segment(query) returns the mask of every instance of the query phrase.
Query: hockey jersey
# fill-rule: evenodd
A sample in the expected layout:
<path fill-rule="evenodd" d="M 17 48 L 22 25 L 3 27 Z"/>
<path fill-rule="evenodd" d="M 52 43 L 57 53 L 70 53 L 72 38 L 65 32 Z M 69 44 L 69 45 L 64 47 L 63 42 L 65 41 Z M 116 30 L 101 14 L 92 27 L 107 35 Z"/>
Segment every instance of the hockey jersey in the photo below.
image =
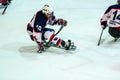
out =
<path fill-rule="evenodd" d="M 42 33 L 45 28 L 47 24 L 52 25 L 54 25 L 56 22 L 55 16 L 53 15 L 49 18 L 46 17 L 42 12 L 43 11 L 38 11 L 31 20 L 28 24 L 27 27 L 27 31 L 29 35 L 31 35 L 35 36 L 37 42 L 41 42 L 42 38 L 41 40 Z"/>
<path fill-rule="evenodd" d="M 112 5 L 109 7 L 108 8 L 105 12 L 101 19 L 101 23 L 106 22 L 107 22 L 110 27 L 119 28 L 120 30 L 120 5 L 116 4 L 117 5 Z"/>

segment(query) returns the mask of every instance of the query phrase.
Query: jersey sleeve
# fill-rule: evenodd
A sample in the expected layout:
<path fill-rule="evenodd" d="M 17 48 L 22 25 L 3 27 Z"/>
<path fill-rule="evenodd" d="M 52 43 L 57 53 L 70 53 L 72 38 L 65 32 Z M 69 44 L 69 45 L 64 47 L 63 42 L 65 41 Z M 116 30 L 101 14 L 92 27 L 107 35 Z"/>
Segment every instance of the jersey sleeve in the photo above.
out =
<path fill-rule="evenodd" d="M 103 22 L 107 21 L 110 17 L 111 5 L 105 12 L 101 19 L 101 22 Z"/>

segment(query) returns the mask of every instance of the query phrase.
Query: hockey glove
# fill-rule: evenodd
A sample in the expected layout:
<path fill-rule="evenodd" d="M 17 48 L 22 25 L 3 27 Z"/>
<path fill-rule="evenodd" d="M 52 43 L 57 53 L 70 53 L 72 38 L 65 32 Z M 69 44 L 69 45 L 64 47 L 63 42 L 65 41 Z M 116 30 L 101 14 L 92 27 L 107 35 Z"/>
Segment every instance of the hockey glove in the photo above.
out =
<path fill-rule="evenodd" d="M 58 19 L 57 23 L 59 24 L 57 25 L 62 25 L 67 26 L 67 21 L 62 19 Z"/>
<path fill-rule="evenodd" d="M 6 6 L 8 4 L 7 0 L 1 0 L 0 3 L 2 3 L 3 6 Z"/>
<path fill-rule="evenodd" d="M 44 52 L 44 42 L 37 43 L 38 45 L 38 51 L 36 52 L 41 53 L 42 53 L 43 50 Z"/>
<path fill-rule="evenodd" d="M 108 27 L 107 21 L 103 21 L 102 23 L 101 21 L 101 25 L 103 29 L 106 29 L 107 25 Z"/>

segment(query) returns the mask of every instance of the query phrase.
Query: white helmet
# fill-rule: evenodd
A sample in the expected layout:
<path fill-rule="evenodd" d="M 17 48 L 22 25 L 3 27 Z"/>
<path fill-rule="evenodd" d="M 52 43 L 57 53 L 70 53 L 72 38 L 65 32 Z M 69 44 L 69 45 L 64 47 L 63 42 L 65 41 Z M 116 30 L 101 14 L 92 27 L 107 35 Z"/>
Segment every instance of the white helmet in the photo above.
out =
<path fill-rule="evenodd" d="M 46 4 L 45 4 L 42 9 L 42 12 L 47 15 L 50 14 L 54 13 L 53 12 L 52 8 L 48 5 Z"/>

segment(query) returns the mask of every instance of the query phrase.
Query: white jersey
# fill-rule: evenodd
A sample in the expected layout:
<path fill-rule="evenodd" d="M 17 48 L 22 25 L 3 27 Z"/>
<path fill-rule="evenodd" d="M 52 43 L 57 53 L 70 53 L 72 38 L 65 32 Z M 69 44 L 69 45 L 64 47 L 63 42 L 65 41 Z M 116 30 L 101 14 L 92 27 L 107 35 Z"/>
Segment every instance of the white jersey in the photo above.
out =
<path fill-rule="evenodd" d="M 108 8 L 104 14 L 101 19 L 101 22 L 107 21 L 107 22 L 110 27 L 119 28 L 120 28 L 120 5 L 116 5 L 118 4 L 114 5 L 113 5 Z"/>

